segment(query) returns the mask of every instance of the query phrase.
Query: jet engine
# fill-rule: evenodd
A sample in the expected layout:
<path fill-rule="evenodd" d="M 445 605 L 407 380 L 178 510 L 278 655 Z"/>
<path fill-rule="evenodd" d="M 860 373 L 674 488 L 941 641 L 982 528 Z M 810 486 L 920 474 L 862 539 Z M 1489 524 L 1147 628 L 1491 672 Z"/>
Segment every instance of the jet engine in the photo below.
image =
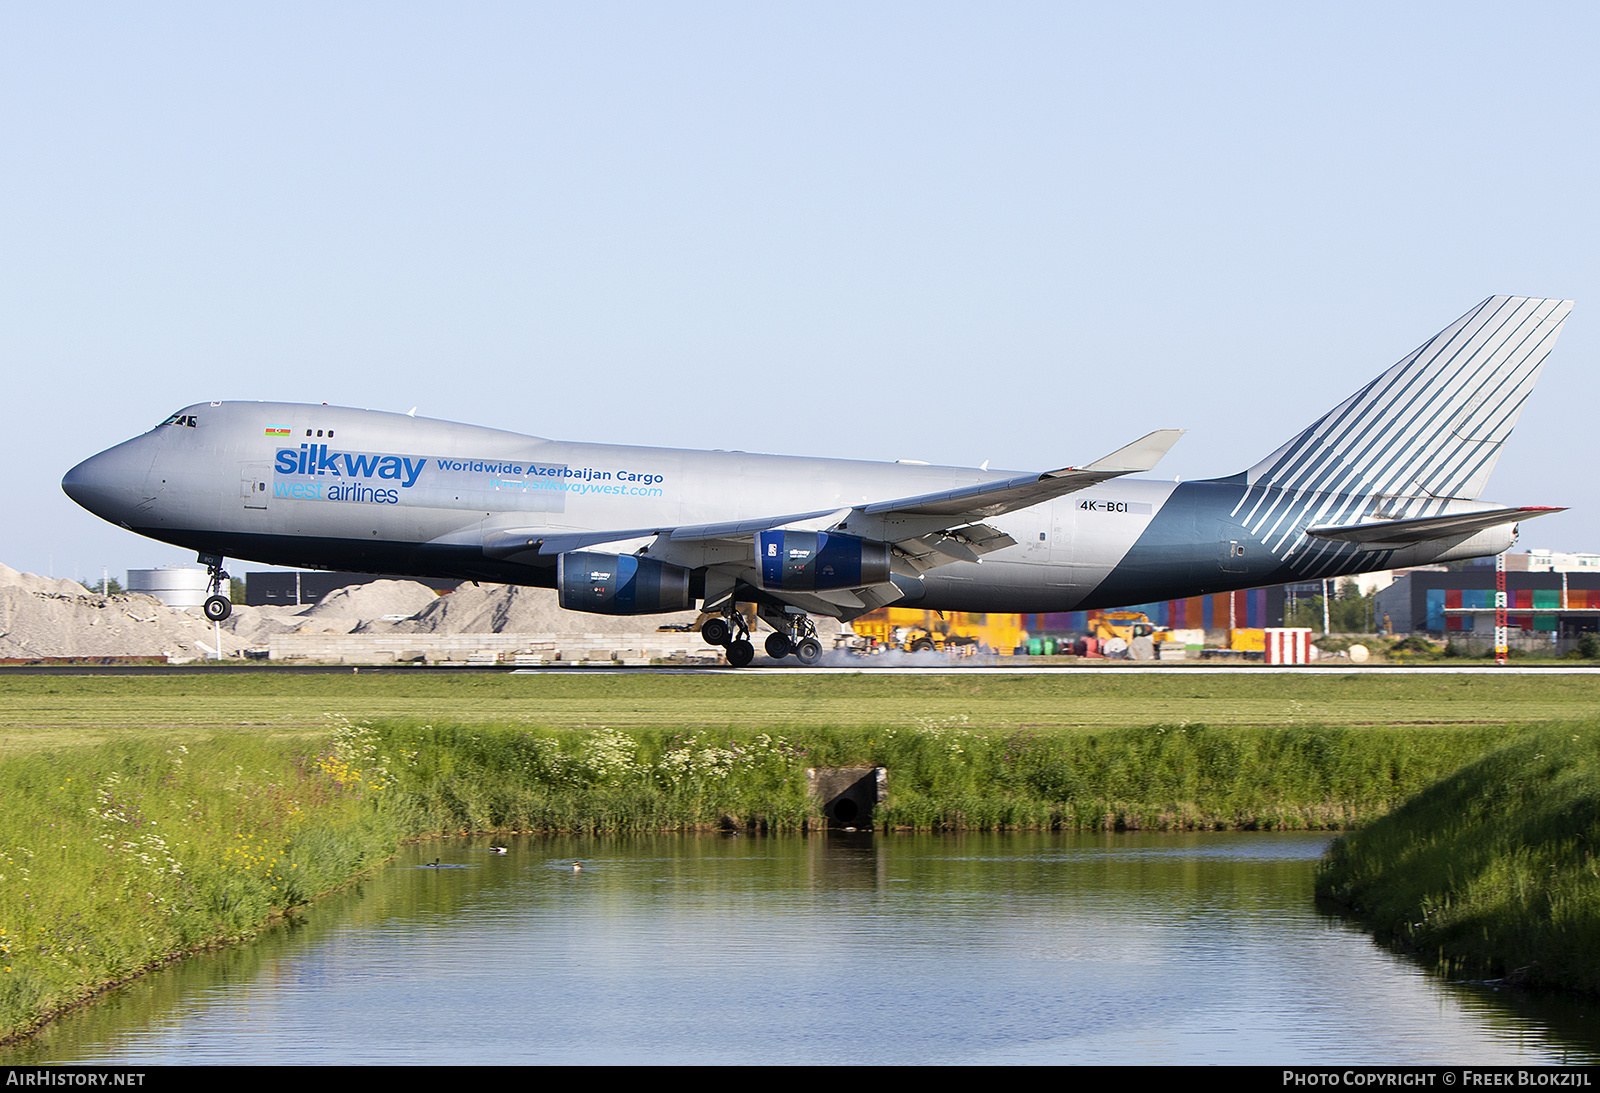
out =
<path fill-rule="evenodd" d="M 557 576 L 558 602 L 563 609 L 610 615 L 649 614 L 690 609 L 695 604 L 690 592 L 691 570 L 645 557 L 591 552 L 564 552 L 557 557 Z"/>
<path fill-rule="evenodd" d="M 819 591 L 862 587 L 890 581 L 890 549 L 887 544 L 839 534 L 782 530 L 760 532 L 756 537 L 757 558 L 763 589 L 777 591 Z"/>

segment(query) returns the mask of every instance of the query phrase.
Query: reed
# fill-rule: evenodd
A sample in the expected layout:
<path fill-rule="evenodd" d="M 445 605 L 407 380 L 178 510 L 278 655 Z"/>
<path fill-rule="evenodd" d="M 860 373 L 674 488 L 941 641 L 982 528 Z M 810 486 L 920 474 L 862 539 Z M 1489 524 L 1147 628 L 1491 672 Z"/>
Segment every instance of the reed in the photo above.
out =
<path fill-rule="evenodd" d="M 819 803 L 805 800 L 807 767 L 880 766 L 888 768 L 889 796 L 873 820 L 883 830 L 1103 829 L 1316 829 L 1348 827 L 1374 818 L 1505 738 L 1503 730 L 1479 727 L 1405 728 L 1159 726 L 1101 731 L 984 732 L 953 716 L 908 727 L 794 727 L 758 732 L 724 729 L 679 733 L 602 728 L 586 732 L 488 724 L 440 725 L 378 720 L 370 728 L 394 762 L 395 796 L 432 831 L 638 832 L 703 828 L 731 823 L 762 830 L 803 830 L 820 817 Z"/>

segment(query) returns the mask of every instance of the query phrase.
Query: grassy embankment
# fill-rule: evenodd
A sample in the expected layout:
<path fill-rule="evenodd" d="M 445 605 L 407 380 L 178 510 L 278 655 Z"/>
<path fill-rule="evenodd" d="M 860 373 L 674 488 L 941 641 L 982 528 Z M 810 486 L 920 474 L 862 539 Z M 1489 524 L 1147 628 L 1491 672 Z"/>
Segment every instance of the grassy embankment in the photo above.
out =
<path fill-rule="evenodd" d="M 409 829 L 381 799 L 381 771 L 358 734 L 345 729 L 312 745 L 259 740 L 240 734 L 186 743 L 140 739 L 10 756 L 0 763 L 0 1041 L 55 1010 L 187 951 L 251 936 L 273 917 L 345 882 L 390 855 Z"/>
<path fill-rule="evenodd" d="M 1451 974 L 1565 988 L 1600 995 L 1600 740 L 1600 727 L 1592 721 L 1544 726 L 1440 780 L 1396 810 L 1337 842 L 1317 876 L 1317 895 L 1334 901 L 1382 938 L 1444 966 Z"/>
<path fill-rule="evenodd" d="M 1331 827 L 1365 823 L 1506 740 L 1513 715 L 1571 716 L 1588 703 L 1587 680 L 1382 680 L 1345 677 L 1195 678 L 586 677 L 443 676 L 399 673 L 345 677 L 0 678 L 0 1014 L 0 1031 L 21 1029 L 51 1010 L 185 950 L 249 935 L 269 919 L 362 872 L 408 837 L 460 831 L 664 831 L 737 821 L 796 830 L 814 813 L 803 793 L 806 766 L 877 763 L 890 767 L 891 803 L 877 821 L 888 829 L 1028 827 Z M 371 719 L 365 725 L 326 715 L 333 708 Z"/>

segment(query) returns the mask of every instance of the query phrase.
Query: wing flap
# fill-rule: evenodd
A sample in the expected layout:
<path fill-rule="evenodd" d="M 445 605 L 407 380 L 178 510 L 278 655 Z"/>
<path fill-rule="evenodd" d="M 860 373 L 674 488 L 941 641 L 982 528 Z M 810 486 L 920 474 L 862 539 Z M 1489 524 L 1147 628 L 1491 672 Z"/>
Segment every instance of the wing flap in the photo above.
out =
<path fill-rule="evenodd" d="M 841 511 L 836 509 L 827 509 L 812 512 L 699 525 L 684 526 L 670 529 L 669 539 L 676 542 L 690 542 L 700 540 L 739 539 L 753 536 L 758 532 L 788 527 L 836 515 Z"/>
<path fill-rule="evenodd" d="M 765 594 L 812 614 L 819 614 L 848 620 L 904 599 L 908 591 L 899 583 L 892 581 L 868 586 L 848 589 L 802 592 L 786 590 L 766 590 Z"/>
<path fill-rule="evenodd" d="M 619 529 L 585 532 L 552 532 L 546 529 L 509 528 L 492 531 L 482 536 L 481 547 L 486 556 L 502 560 L 521 560 L 525 554 L 531 562 L 540 556 L 551 557 L 562 553 L 606 545 L 614 547 L 613 553 L 628 553 L 657 534 L 660 529 Z"/>
<path fill-rule="evenodd" d="M 987 524 L 974 524 L 955 529 L 933 532 L 892 543 L 896 557 L 908 563 L 913 572 L 918 573 L 953 562 L 978 562 L 984 554 L 1015 545 L 1017 541 L 1008 534 Z"/>

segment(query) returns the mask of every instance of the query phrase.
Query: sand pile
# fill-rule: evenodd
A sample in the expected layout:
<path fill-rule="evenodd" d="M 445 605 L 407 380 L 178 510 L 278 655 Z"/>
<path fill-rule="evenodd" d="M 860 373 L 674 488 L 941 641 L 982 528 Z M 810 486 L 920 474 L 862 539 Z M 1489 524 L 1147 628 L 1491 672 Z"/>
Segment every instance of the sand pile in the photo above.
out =
<path fill-rule="evenodd" d="M 298 610 L 292 607 L 235 605 L 229 619 L 222 624 L 224 629 L 233 635 L 242 647 L 252 649 L 267 649 L 271 637 L 278 634 L 296 632 L 306 623 L 303 609 Z"/>
<path fill-rule="evenodd" d="M 379 580 L 367 584 L 347 586 L 327 594 L 318 603 L 294 616 L 285 616 L 282 620 L 297 619 L 299 632 L 347 633 L 364 631 L 365 624 L 380 624 L 410 617 L 435 604 L 439 597 L 431 588 L 417 582 L 398 580 Z"/>
<path fill-rule="evenodd" d="M 698 616 L 694 611 L 642 616 L 607 616 L 561 610 L 553 590 L 502 585 L 465 585 L 443 597 L 416 581 L 385 580 L 338 589 L 310 608 L 236 606 L 220 632 L 222 655 L 237 655 L 244 649 L 265 649 L 274 635 L 296 632 L 339 634 L 523 634 L 546 640 L 568 640 L 581 635 L 646 634 L 663 625 L 688 625 Z M 128 656 L 166 656 L 175 660 L 213 656 L 213 628 L 198 612 L 166 607 L 153 597 L 142 594 L 103 597 L 74 582 L 23 574 L 0 564 L 0 658 Z M 832 620 L 816 619 L 826 643 L 838 627 Z"/>
<path fill-rule="evenodd" d="M 425 606 L 414 618 L 389 625 L 371 621 L 363 626 L 360 633 L 434 633 L 438 634 L 511 633 L 537 635 L 623 634 L 653 631 L 661 625 L 685 625 L 693 622 L 699 613 L 693 611 L 643 616 L 609 616 L 562 610 L 558 605 L 555 590 L 505 585 L 474 585 L 469 583 Z"/>
<path fill-rule="evenodd" d="M 213 629 L 200 615 L 165 607 L 154 597 L 142 594 L 101 596 L 70 580 L 56 580 L 18 572 L 0 564 L 0 658 L 132 656 L 166 656 L 177 660 L 209 656 L 213 641 Z M 238 640 L 224 629 L 220 637 L 224 654 L 237 652 Z"/>

